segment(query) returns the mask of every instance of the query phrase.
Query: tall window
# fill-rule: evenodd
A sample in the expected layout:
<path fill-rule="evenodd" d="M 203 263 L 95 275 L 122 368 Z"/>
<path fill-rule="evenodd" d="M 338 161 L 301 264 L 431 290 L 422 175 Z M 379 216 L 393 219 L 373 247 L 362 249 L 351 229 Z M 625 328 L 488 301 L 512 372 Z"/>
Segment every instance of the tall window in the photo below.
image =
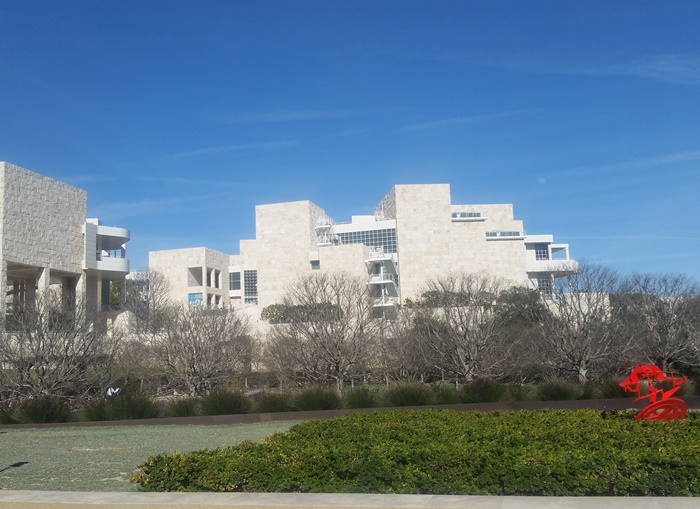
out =
<path fill-rule="evenodd" d="M 258 300 L 257 277 L 257 270 L 244 270 L 244 303 L 249 304 L 257 304 Z"/>
<path fill-rule="evenodd" d="M 241 288 L 241 273 L 239 272 L 232 272 L 230 273 L 229 274 L 229 290 L 240 290 Z"/>

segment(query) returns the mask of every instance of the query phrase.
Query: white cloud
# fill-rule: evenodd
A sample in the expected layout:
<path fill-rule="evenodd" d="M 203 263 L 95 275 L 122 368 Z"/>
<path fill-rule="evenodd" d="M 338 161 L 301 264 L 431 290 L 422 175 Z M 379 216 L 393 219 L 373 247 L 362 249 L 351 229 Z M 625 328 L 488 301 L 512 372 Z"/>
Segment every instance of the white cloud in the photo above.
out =
<path fill-rule="evenodd" d="M 232 123 L 250 123 L 273 122 L 285 122 L 305 120 L 320 120 L 366 116 L 376 113 L 376 110 L 364 109 L 342 109 L 320 110 L 311 109 L 307 110 L 284 110 L 265 112 L 257 112 L 243 113 L 231 116 L 227 120 Z"/>
<path fill-rule="evenodd" d="M 518 72 L 601 77 L 630 76 L 669 83 L 695 85 L 700 83 L 700 57 L 694 54 L 683 53 L 667 54 L 645 55 L 625 61 L 612 62 L 604 60 L 606 56 L 600 56 L 597 62 L 571 61 L 567 63 L 554 59 L 548 55 L 530 53 L 500 58 L 494 57 L 489 60 L 483 59 L 475 59 L 472 63 L 503 68 Z"/>
<path fill-rule="evenodd" d="M 648 55 L 629 62 L 597 66 L 565 68 L 561 71 L 567 73 L 594 76 L 634 76 L 658 81 L 681 84 L 700 84 L 700 58 L 690 54 L 664 54 L 660 55 Z"/>
<path fill-rule="evenodd" d="M 536 109 L 521 109 L 515 110 L 471 116 L 458 117 L 443 119 L 422 123 L 418 123 L 406 126 L 406 129 L 430 129 L 477 122 L 493 120 L 534 113 L 540 111 Z"/>
<path fill-rule="evenodd" d="M 298 145 L 300 141 L 294 140 L 283 141 L 263 142 L 244 144 L 239 144 L 201 148 L 188 151 L 180 152 L 165 156 L 165 159 L 179 159 L 191 157 L 202 156 L 234 152 L 248 150 L 270 150 Z"/>
<path fill-rule="evenodd" d="M 168 213 L 172 211 L 182 212 L 186 204 L 201 202 L 211 202 L 221 197 L 221 195 L 213 194 L 202 195 L 171 196 L 167 198 L 153 199 L 146 199 L 131 201 L 104 203 L 95 208 L 91 213 L 92 217 L 108 218 L 110 219 Z"/>
<path fill-rule="evenodd" d="M 570 176 L 579 175 L 591 175 L 613 173 L 624 172 L 686 163 L 700 161 L 700 149 L 693 151 L 686 151 L 644 158 L 638 158 L 612 164 L 604 165 L 581 167 L 562 171 L 561 174 Z"/>

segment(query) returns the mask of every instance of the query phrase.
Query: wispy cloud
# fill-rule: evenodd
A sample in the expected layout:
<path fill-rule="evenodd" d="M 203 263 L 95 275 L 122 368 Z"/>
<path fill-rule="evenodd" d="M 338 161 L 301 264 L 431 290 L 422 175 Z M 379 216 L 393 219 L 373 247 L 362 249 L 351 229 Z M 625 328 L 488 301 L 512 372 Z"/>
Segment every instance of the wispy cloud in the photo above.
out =
<path fill-rule="evenodd" d="M 194 178 L 178 176 L 155 176 L 141 175 L 134 177 L 135 181 L 147 183 L 156 183 L 164 185 L 181 186 L 214 185 L 215 185 L 219 188 L 226 186 L 234 186 L 248 185 L 248 183 L 241 181 L 209 179 L 203 178 Z"/>
<path fill-rule="evenodd" d="M 258 112 L 242 113 L 228 117 L 227 121 L 233 123 L 253 123 L 276 122 L 286 122 L 310 120 L 320 120 L 344 118 L 366 116 L 377 113 L 377 110 L 358 108 L 356 109 L 338 109 L 320 110 L 316 109 L 290 110 L 284 110 L 265 112 Z"/>
<path fill-rule="evenodd" d="M 660 55 L 649 55 L 627 62 L 602 65 L 566 67 L 560 69 L 560 72 L 573 74 L 593 76 L 632 76 L 670 83 L 683 84 L 700 84 L 700 57 L 690 54 L 662 54 Z"/>
<path fill-rule="evenodd" d="M 567 170 L 563 170 L 560 174 L 569 176 L 586 175 L 586 176 L 613 173 L 626 172 L 657 167 L 663 167 L 678 164 L 700 161 L 700 149 L 693 151 L 686 151 L 644 158 L 637 158 L 621 162 L 604 165 L 580 167 Z"/>
<path fill-rule="evenodd" d="M 193 157 L 210 155 L 251 150 L 271 150 L 299 145 L 299 141 L 295 140 L 282 141 L 264 142 L 207 147 L 171 154 L 163 158 L 171 160 Z"/>
<path fill-rule="evenodd" d="M 201 202 L 211 202 L 221 197 L 221 195 L 215 194 L 201 195 L 172 196 L 167 198 L 153 199 L 146 199 L 120 202 L 104 203 L 95 208 L 91 213 L 92 215 L 111 219 L 158 214 L 163 214 L 172 211 L 182 212 L 185 208 L 186 204 Z"/>
<path fill-rule="evenodd" d="M 604 56 L 599 57 L 598 61 L 592 62 L 577 61 L 573 58 L 566 62 L 559 59 L 553 59 L 551 55 L 543 55 L 530 53 L 513 56 L 484 58 L 486 57 L 466 57 L 464 61 L 473 64 L 504 68 L 518 72 L 599 77 L 634 77 L 669 83 L 692 85 L 700 84 L 700 56 L 686 53 L 646 55 L 624 61 L 612 61 Z"/>
<path fill-rule="evenodd" d="M 72 175 L 61 177 L 60 180 L 76 186 L 82 185 L 90 183 L 105 182 L 115 181 L 121 178 L 116 176 L 106 175 L 91 174 L 87 175 Z"/>
<path fill-rule="evenodd" d="M 432 129 L 464 124 L 475 123 L 485 121 L 495 120 L 512 117 L 536 113 L 539 109 L 521 109 L 494 113 L 469 116 L 448 118 L 422 123 L 411 124 L 405 127 L 405 129 Z"/>
<path fill-rule="evenodd" d="M 581 239 L 592 240 L 659 240 L 682 241 L 700 241 L 700 237 L 688 236 L 674 236 L 652 235 L 630 235 L 592 236 L 588 236 L 566 235 L 566 240 L 583 240 Z"/>

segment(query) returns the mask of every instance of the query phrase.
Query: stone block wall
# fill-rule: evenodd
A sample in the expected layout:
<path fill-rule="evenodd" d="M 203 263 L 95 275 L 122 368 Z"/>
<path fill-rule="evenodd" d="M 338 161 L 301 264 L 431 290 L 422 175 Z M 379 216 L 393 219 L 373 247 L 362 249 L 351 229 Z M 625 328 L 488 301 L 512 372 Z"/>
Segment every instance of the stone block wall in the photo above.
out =
<path fill-rule="evenodd" d="M 0 163 L 0 169 L 3 175 L 2 184 L 2 260 L 49 268 L 81 275 L 84 254 L 83 227 L 86 220 L 87 198 L 86 191 L 7 163 Z"/>

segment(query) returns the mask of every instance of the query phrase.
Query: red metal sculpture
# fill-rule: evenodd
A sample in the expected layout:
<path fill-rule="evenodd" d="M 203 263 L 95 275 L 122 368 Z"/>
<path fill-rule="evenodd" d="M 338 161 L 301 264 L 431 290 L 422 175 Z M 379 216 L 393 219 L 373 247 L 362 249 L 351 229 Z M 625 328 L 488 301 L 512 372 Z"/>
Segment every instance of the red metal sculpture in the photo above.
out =
<path fill-rule="evenodd" d="M 681 384 L 688 380 L 685 376 L 677 379 L 672 375 L 668 376 L 655 365 L 637 365 L 628 378 L 619 384 L 627 392 L 637 393 L 637 401 L 648 397 L 651 403 L 640 411 L 634 420 L 660 420 L 667 421 L 684 418 L 687 412 L 687 405 L 682 399 L 672 397 L 680 388 Z M 671 388 L 666 390 L 656 386 L 661 382 L 671 382 Z M 648 390 L 647 394 L 641 393 Z"/>

